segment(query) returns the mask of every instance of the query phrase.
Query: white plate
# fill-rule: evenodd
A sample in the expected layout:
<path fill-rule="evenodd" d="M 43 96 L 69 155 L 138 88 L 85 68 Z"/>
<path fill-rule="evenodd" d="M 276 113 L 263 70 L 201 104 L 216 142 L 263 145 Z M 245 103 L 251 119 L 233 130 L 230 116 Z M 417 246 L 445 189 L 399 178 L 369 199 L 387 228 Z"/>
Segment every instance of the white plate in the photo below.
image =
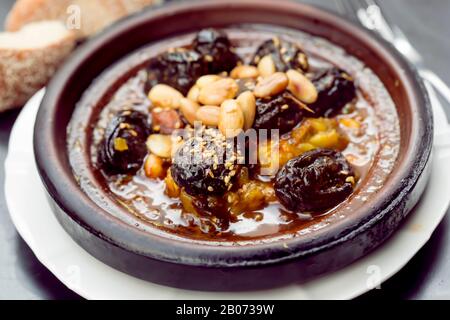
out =
<path fill-rule="evenodd" d="M 8 156 L 5 163 L 6 175 L 5 190 L 7 203 L 11 217 L 18 231 L 37 257 L 61 282 L 81 296 L 90 299 L 347 299 L 355 297 L 373 288 L 393 275 L 402 268 L 427 241 L 445 214 L 450 200 L 450 168 L 448 164 L 450 160 L 450 130 L 442 108 L 434 102 L 436 141 L 433 153 L 431 180 L 419 204 L 409 216 L 407 220 L 391 238 L 375 251 L 347 267 L 336 272 L 322 276 L 303 284 L 293 284 L 281 288 L 249 292 L 207 292 L 183 290 L 154 284 L 128 275 L 112 268 L 93 257 L 76 244 L 58 223 L 49 206 L 35 164 L 32 145 L 33 126 L 38 108 L 44 92 L 42 91 L 31 99 L 20 115 L 11 133 Z"/>

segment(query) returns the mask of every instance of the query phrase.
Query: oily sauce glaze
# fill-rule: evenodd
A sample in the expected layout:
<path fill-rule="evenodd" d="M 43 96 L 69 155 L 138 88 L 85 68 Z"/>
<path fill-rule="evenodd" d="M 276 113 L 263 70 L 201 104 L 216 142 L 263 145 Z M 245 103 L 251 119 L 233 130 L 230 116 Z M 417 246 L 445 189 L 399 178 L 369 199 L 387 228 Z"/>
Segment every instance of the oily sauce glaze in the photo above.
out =
<path fill-rule="evenodd" d="M 281 133 L 279 161 L 282 166 L 293 158 L 315 148 L 330 148 L 340 150 L 350 164 L 355 177 L 352 196 L 335 207 L 312 212 L 303 207 L 290 209 L 304 209 L 297 212 L 287 210 L 286 206 L 280 204 L 273 189 L 274 171 L 272 178 L 262 177 L 246 168 L 239 174 L 237 185 L 257 182 L 256 188 L 265 196 L 263 207 L 259 205 L 260 198 L 254 199 L 255 208 L 249 207 L 238 198 L 233 209 L 236 214 L 229 214 L 229 208 L 221 202 L 201 201 L 206 195 L 193 198 L 187 192 L 170 198 L 170 185 L 164 179 L 149 179 L 144 167 L 131 170 L 128 174 L 109 172 L 97 165 L 105 154 L 100 151 L 112 119 L 125 109 L 135 111 L 150 116 L 152 105 L 147 95 L 152 85 L 146 64 L 120 85 L 98 114 L 90 120 L 90 126 L 86 128 L 80 112 L 94 106 L 85 103 L 78 106 L 69 128 L 68 148 L 76 177 L 83 182 L 83 172 L 80 168 L 80 155 L 84 150 L 88 151 L 90 164 L 114 201 L 120 203 L 129 213 L 134 225 L 145 230 L 156 227 L 163 231 L 194 240 L 223 241 L 240 241 L 287 235 L 292 236 L 308 233 L 325 226 L 333 219 L 341 219 L 352 212 L 346 212 L 350 201 L 364 204 L 368 197 L 382 187 L 394 165 L 398 153 L 399 137 L 399 127 L 395 107 L 386 90 L 375 75 L 354 58 L 349 56 L 338 47 L 326 41 L 296 31 L 286 30 L 279 32 L 253 26 L 225 29 L 235 48 L 237 56 L 247 65 L 256 64 L 255 55 L 257 48 L 267 53 L 263 45 L 279 34 L 281 39 L 297 45 L 297 49 L 285 50 L 285 54 L 299 55 L 298 48 L 308 56 L 308 66 L 301 60 L 295 67 L 302 70 L 307 68 L 316 80 L 316 88 L 337 79 L 329 76 L 341 69 L 350 75 L 356 86 L 356 97 L 337 112 L 332 108 L 322 107 L 338 103 L 341 98 L 345 99 L 346 90 L 339 90 L 342 94 L 329 94 L 318 99 L 328 99 L 327 103 L 317 103 L 316 112 L 322 118 L 305 117 L 300 121 L 295 121 L 296 109 L 291 112 L 289 101 L 284 101 L 286 93 L 276 97 L 284 102 L 275 104 L 275 108 L 284 108 L 272 116 L 274 107 L 269 100 L 266 106 L 258 107 L 256 112 L 267 112 L 267 116 L 256 116 L 255 124 L 261 128 L 270 128 L 262 119 L 270 119 L 269 123 L 278 123 Z M 175 47 L 188 44 L 195 36 L 188 35 L 174 39 Z M 283 57 L 273 57 L 278 69 L 289 69 L 294 66 L 283 66 Z M 342 78 L 335 88 L 345 88 L 350 84 Z M 100 203 L 93 190 L 84 187 L 85 192 Z M 142 61 L 153 56 L 144 56 L 150 50 L 145 48 L 140 51 Z M 179 88 L 185 95 L 194 82 Z M 288 112 L 291 116 L 273 119 L 283 112 Z M 239 197 L 239 193 L 231 193 L 227 197 Z M 193 203 L 196 207 L 195 214 L 189 208 Z M 187 125 L 187 120 L 181 117 L 182 126 Z M 137 59 L 135 54 L 125 59 Z M 341 200 L 347 198 L 347 191 Z M 163 163 L 164 170 L 169 166 Z M 235 59 L 228 56 L 227 61 Z M 120 135 L 120 126 L 116 133 Z M 265 166 L 263 159 L 260 166 Z"/>

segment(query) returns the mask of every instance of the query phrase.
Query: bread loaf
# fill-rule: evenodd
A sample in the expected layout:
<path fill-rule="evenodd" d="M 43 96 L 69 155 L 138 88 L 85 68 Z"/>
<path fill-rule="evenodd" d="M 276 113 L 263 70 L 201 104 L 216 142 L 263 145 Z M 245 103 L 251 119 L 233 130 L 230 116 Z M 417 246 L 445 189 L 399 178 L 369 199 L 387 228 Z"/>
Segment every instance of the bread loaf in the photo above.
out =
<path fill-rule="evenodd" d="M 6 32 L 0 33 L 0 112 L 14 107 L 23 105 L 30 97 L 47 83 L 58 67 L 73 49 L 76 43 L 76 36 L 74 32 L 67 30 L 63 23 L 59 21 L 48 21 L 44 22 L 38 22 L 29 24 L 16 32 Z"/>
<path fill-rule="evenodd" d="M 79 38 L 87 37 L 94 34 L 115 21 L 125 16 L 140 10 L 147 6 L 161 2 L 161 0 L 17 0 L 9 14 L 6 21 L 5 28 L 8 31 L 16 31 L 28 23 L 36 21 L 49 20 L 59 20 L 66 24 L 67 28 L 75 30 Z"/>

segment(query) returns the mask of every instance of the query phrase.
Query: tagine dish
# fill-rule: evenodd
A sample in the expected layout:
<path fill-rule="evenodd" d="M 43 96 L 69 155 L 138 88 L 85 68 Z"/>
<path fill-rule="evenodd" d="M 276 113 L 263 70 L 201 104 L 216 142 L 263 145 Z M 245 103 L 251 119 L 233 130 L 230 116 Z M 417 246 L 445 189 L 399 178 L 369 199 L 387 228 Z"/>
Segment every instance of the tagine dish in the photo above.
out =
<path fill-rule="evenodd" d="M 98 77 L 77 106 L 68 129 L 67 147 L 74 175 L 85 193 L 102 208 L 111 200 L 127 212 L 134 227 L 146 230 L 155 229 L 167 235 L 191 241 L 236 243 L 278 237 L 295 237 L 325 227 L 330 219 L 347 219 L 353 208 L 363 206 L 369 197 L 380 190 L 394 168 L 400 146 L 400 127 L 395 105 L 379 78 L 360 61 L 328 41 L 296 31 L 243 27 L 223 29 L 205 29 L 148 46 L 124 58 L 120 63 L 133 65 L 132 70 L 111 86 L 110 93 L 97 104 L 89 96 L 112 75 L 107 72 Z M 94 178 L 109 197 L 108 202 L 98 195 L 86 168 L 93 172 Z"/>

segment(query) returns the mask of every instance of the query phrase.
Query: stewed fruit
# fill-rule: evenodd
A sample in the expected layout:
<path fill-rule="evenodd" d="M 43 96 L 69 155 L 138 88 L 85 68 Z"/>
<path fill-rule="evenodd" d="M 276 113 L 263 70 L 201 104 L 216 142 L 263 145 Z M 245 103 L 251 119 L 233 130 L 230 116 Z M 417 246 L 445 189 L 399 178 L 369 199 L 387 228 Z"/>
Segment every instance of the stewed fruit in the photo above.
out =
<path fill-rule="evenodd" d="M 146 140 L 151 131 L 149 116 L 137 111 L 125 110 L 115 116 L 108 125 L 105 132 L 105 137 L 99 148 L 99 162 L 100 166 L 105 172 L 109 172 L 117 174 L 134 174 L 140 169 L 147 154 Z"/>
<path fill-rule="evenodd" d="M 335 206 L 344 200 L 352 193 L 355 181 L 355 177 L 352 168 L 345 158 L 342 153 L 329 149 L 315 149 L 290 160 L 287 163 L 277 174 L 274 186 L 276 195 L 280 202 L 288 209 L 295 212 L 318 211 L 329 209 Z"/>

